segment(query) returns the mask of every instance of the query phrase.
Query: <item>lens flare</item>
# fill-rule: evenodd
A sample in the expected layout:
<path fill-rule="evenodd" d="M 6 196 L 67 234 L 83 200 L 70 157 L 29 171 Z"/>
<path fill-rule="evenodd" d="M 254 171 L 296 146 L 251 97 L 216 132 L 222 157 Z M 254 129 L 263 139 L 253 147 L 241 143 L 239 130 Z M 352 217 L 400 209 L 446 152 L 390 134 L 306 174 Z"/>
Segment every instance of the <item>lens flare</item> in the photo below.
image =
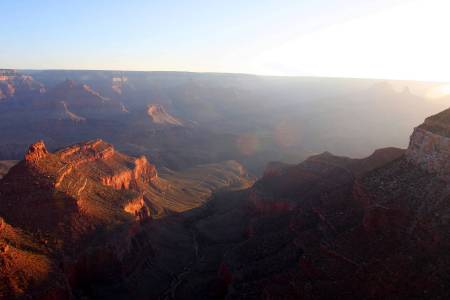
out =
<path fill-rule="evenodd" d="M 442 85 L 436 86 L 430 89 L 426 94 L 426 98 L 432 100 L 442 98 L 448 96 L 450 96 L 450 84 L 446 84 Z"/>
<path fill-rule="evenodd" d="M 260 142 L 257 136 L 253 134 L 245 134 L 240 136 L 239 136 L 236 142 L 237 147 L 240 153 L 245 155 L 248 156 L 253 154 L 259 150 L 260 148 Z"/>
<path fill-rule="evenodd" d="M 300 143 L 301 139 L 301 131 L 299 126 L 293 122 L 285 121 L 281 121 L 276 127 L 274 131 L 274 135 L 276 143 L 280 146 L 283 147 L 288 147 L 292 146 L 297 145 Z"/>

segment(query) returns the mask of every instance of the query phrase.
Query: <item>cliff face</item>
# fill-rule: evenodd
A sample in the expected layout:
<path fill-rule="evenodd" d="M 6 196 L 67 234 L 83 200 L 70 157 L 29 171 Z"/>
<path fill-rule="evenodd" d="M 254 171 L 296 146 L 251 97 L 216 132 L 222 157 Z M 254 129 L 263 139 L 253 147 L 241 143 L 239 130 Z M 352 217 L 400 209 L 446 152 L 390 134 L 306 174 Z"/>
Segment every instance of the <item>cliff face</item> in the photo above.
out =
<path fill-rule="evenodd" d="M 109 186 L 113 187 L 116 189 L 127 189 L 134 188 L 139 189 L 139 184 L 147 184 L 152 182 L 156 180 L 158 176 L 155 166 L 148 163 L 146 157 L 142 156 L 140 158 L 133 160 L 134 167 L 130 169 L 123 170 L 113 174 L 114 175 L 105 176 L 101 178 L 103 184 Z"/>
<path fill-rule="evenodd" d="M 450 181 L 450 110 L 446 110 L 436 115 L 426 119 L 424 123 L 415 129 L 410 139 L 410 144 L 406 153 L 406 156 L 409 161 L 419 166 L 423 169 L 431 173 L 436 174 L 445 179 Z"/>

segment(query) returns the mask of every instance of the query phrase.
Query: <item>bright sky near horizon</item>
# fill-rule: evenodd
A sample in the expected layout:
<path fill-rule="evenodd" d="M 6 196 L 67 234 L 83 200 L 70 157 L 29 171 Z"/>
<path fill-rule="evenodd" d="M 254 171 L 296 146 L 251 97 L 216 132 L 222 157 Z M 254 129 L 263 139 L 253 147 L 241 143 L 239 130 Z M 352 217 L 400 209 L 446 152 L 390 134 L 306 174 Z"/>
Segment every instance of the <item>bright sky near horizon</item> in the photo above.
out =
<path fill-rule="evenodd" d="M 0 68 L 37 69 L 104 69 L 127 70 L 164 70 L 247 73 L 271 75 L 350 77 L 450 81 L 450 40 L 447 33 L 450 28 L 450 0 L 255 0 L 237 1 L 193 0 L 189 1 L 155 0 L 84 0 L 72 1 L 50 0 L 7 1 L 3 0 L 0 4 L 2 27 L 0 34 Z"/>

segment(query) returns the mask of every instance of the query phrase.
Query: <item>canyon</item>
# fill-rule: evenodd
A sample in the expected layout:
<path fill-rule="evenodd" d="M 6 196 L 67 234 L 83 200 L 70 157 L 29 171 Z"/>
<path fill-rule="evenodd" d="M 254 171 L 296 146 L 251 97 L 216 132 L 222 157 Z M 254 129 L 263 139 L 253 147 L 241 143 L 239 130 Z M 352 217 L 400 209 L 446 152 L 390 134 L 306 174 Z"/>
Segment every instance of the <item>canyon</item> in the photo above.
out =
<path fill-rule="evenodd" d="M 70 71 L 32 71 L 28 74 L 5 69 L 0 76 L 0 131 L 0 201 L 0 299 L 329 299 L 330 295 L 339 299 L 446 299 L 449 293 L 450 239 L 450 110 L 438 111 L 439 106 L 424 102 L 407 88 L 398 93 L 389 82 L 271 78 L 241 75 L 158 72 Z M 341 155 L 348 149 L 356 159 Z"/>
<path fill-rule="evenodd" d="M 253 185 L 242 166 L 234 162 L 195 168 L 181 172 L 163 169 L 159 173 L 146 157 L 132 158 L 117 151 L 109 144 L 101 140 L 84 142 L 50 153 L 42 141 L 31 145 L 24 160 L 15 165 L 0 182 L 2 227 L 1 254 L 4 283 L 0 290 L 2 294 L 12 298 L 28 295 L 41 299 L 75 297 L 122 299 L 196 299 L 200 298 L 237 299 L 325 299 L 331 294 L 339 298 L 378 299 L 386 297 L 444 299 L 448 292 L 450 212 L 450 187 L 446 179 L 449 173 L 441 163 L 446 151 L 442 131 L 425 132 L 434 138 L 423 137 L 416 131 L 429 125 L 429 120 L 442 119 L 442 114 L 431 117 L 415 129 L 408 149 L 384 148 L 363 159 L 351 159 L 326 152 L 312 157 L 297 165 L 271 163 L 262 177 Z M 28 264 L 32 264 L 29 274 L 22 271 Z"/>

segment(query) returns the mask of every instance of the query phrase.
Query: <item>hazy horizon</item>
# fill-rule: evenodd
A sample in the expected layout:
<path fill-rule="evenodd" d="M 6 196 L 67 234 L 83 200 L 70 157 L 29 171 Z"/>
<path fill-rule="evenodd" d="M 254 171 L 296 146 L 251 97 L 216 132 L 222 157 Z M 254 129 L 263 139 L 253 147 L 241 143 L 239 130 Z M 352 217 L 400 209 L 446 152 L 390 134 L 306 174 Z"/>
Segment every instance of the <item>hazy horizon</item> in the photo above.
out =
<path fill-rule="evenodd" d="M 445 84 L 450 83 L 450 80 L 446 81 L 436 80 L 425 80 L 397 78 L 386 78 L 364 77 L 327 76 L 315 75 L 276 75 L 239 72 L 202 71 L 178 70 L 173 70 L 145 69 L 141 70 L 123 69 L 97 69 L 75 68 L 65 69 L 67 68 L 14 68 L 10 67 L 6 68 L 0 66 L 0 70 L 13 70 L 19 72 L 25 72 L 32 71 L 30 72 L 51 71 L 69 71 L 92 72 L 133 72 L 140 73 L 138 72 L 147 73 L 186 73 L 220 75 L 236 75 L 247 76 L 264 77 L 302 79 L 300 78 L 325 79 L 359 80 L 387 81 L 390 82 L 402 82 L 440 84 Z"/>

